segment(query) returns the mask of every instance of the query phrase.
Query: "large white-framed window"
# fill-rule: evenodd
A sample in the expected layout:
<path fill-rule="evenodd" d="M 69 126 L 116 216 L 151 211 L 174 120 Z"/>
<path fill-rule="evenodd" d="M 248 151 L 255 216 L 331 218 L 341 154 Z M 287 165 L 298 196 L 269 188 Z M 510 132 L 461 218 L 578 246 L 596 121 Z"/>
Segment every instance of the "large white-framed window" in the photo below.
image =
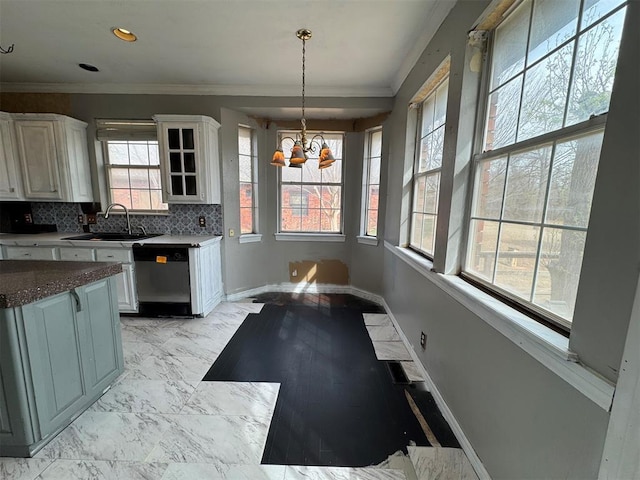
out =
<path fill-rule="evenodd" d="M 415 159 L 413 173 L 413 188 L 409 242 L 409 246 L 432 259 L 434 254 L 441 169 L 442 165 L 448 91 L 448 76 L 445 76 L 419 105 L 417 135 L 416 133 Z"/>
<path fill-rule="evenodd" d="M 279 233 L 332 234 L 341 234 L 343 230 L 343 157 L 344 134 L 340 133 L 322 133 L 335 158 L 335 162 L 328 168 L 320 169 L 318 163 L 319 148 L 314 152 L 308 152 L 308 159 L 301 168 L 285 167 L 279 169 Z M 295 137 L 295 132 L 283 131 L 279 133 L 285 155 L 291 151 L 293 143 L 288 137 Z M 307 132 L 309 138 L 321 132 Z"/>
<path fill-rule="evenodd" d="M 464 275 L 568 330 L 572 321 L 594 187 L 626 8 L 622 0 L 573 0 L 561 1 L 525 0 L 516 6 L 491 35 L 490 64 L 486 81 L 486 108 L 482 136 L 482 152 L 475 156 L 473 192 L 466 253 L 463 268 Z"/>
<path fill-rule="evenodd" d="M 257 152 L 255 141 L 255 130 L 247 126 L 239 125 L 238 130 L 239 195 L 240 215 L 240 229 L 241 235 L 258 234 L 258 205 Z"/>
<path fill-rule="evenodd" d="M 378 235 L 378 215 L 379 205 L 380 183 L 382 139 L 382 127 L 379 126 L 365 131 L 365 140 L 363 162 L 362 196 L 361 205 L 361 223 L 360 236 L 376 238 Z"/>

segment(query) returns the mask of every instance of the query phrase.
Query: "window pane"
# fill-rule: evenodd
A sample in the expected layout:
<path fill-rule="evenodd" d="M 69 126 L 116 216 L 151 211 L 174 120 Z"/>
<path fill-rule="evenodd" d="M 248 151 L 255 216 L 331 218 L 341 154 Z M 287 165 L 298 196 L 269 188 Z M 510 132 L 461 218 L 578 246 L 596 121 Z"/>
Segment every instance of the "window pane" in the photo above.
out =
<path fill-rule="evenodd" d="M 368 210 L 367 215 L 367 226 L 366 235 L 373 236 L 377 236 L 378 209 L 373 210 Z"/>
<path fill-rule="evenodd" d="M 307 160 L 303 165 L 302 170 L 302 182 L 316 183 L 320 183 L 322 180 L 322 175 L 325 170 L 331 170 L 336 166 L 332 164 L 329 168 L 325 169 L 319 169 L 319 162 L 317 158 Z M 327 171 L 327 178 L 333 178 Z M 335 172 L 332 172 L 334 177 L 336 176 Z"/>
<path fill-rule="evenodd" d="M 119 203 L 125 205 L 128 209 L 132 208 L 131 205 L 131 197 L 129 189 L 111 189 L 111 195 L 113 203 Z"/>
<path fill-rule="evenodd" d="M 437 213 L 437 208 L 439 188 L 440 178 L 440 173 L 437 173 L 426 176 L 426 188 L 425 197 L 424 212 L 433 214 Z"/>
<path fill-rule="evenodd" d="M 534 303 L 568 320 L 572 319 L 573 315 L 582 262 L 586 233 L 584 232 L 549 228 L 545 228 L 543 236 L 542 247 L 535 292 Z"/>
<path fill-rule="evenodd" d="M 279 169 L 281 173 L 281 178 L 282 182 L 294 182 L 301 183 L 301 174 L 302 170 L 301 168 L 281 167 Z"/>
<path fill-rule="evenodd" d="M 614 78 L 625 13 L 626 8 L 594 27 L 579 39 L 567 117 L 567 126 L 586 120 L 592 115 L 596 115 L 608 111 L 610 99 Z"/>
<path fill-rule="evenodd" d="M 317 232 L 321 231 L 321 209 L 317 208 L 310 208 L 303 211 L 301 219 L 301 230 L 304 231 Z"/>
<path fill-rule="evenodd" d="M 420 249 L 421 245 L 422 229 L 424 215 L 420 213 L 413 213 L 411 221 L 411 239 L 410 244 Z"/>
<path fill-rule="evenodd" d="M 413 208 L 413 212 L 424 212 L 425 204 L 426 180 L 426 176 L 423 176 L 415 178 L 414 183 Z"/>
<path fill-rule="evenodd" d="M 428 165 L 427 168 L 428 170 L 440 168 L 442 164 L 443 153 L 444 137 L 445 130 L 444 126 L 441 126 L 431 134 L 432 141 L 430 146 L 431 148 Z"/>
<path fill-rule="evenodd" d="M 178 152 L 171 152 L 170 155 L 170 171 L 173 173 L 181 173 L 182 171 L 182 165 L 181 154 Z"/>
<path fill-rule="evenodd" d="M 496 256 L 499 227 L 499 223 L 497 222 L 482 220 L 472 220 L 470 224 L 470 238 L 466 262 L 466 270 L 490 282 L 493 280 L 493 273 Z"/>
<path fill-rule="evenodd" d="M 517 128 L 518 116 L 522 83 L 522 74 L 490 95 L 489 100 L 488 115 L 485 138 L 485 150 L 493 150 L 510 144 L 514 142 Z"/>
<path fill-rule="evenodd" d="M 430 95 L 422 104 L 422 120 L 421 137 L 424 137 L 434 129 L 434 118 L 435 104 L 436 100 L 434 95 Z"/>
<path fill-rule="evenodd" d="M 476 179 L 474 187 L 474 200 L 473 215 L 486 218 L 500 219 L 501 214 L 507 162 L 506 156 L 483 162 L 479 165 L 476 175 Z"/>
<path fill-rule="evenodd" d="M 161 179 L 161 173 L 159 169 L 151 169 L 153 170 L 149 170 L 149 174 L 150 188 L 155 189 L 160 189 L 162 188 Z"/>
<path fill-rule="evenodd" d="M 129 142 L 129 152 L 131 165 L 142 165 L 149 166 L 149 161 L 148 146 L 147 142 Z"/>
<path fill-rule="evenodd" d="M 491 89 L 498 87 L 524 69 L 531 5 L 531 0 L 526 0 L 496 29 L 492 59 Z"/>
<path fill-rule="evenodd" d="M 252 164 L 251 157 L 241 155 L 239 158 L 239 182 L 252 182 Z"/>
<path fill-rule="evenodd" d="M 590 25 L 591 25 L 618 6 L 622 4 L 625 0 L 584 0 L 584 11 L 581 24 L 581 29 L 583 29 Z"/>
<path fill-rule="evenodd" d="M 429 160 L 431 153 L 432 135 L 428 135 L 420 141 L 420 155 L 418 165 L 418 173 L 424 172 L 429 169 Z"/>
<path fill-rule="evenodd" d="M 182 178 L 184 177 L 180 176 L 172 175 L 171 178 L 171 192 L 175 195 L 183 195 L 184 193 Z"/>
<path fill-rule="evenodd" d="M 239 127 L 238 132 L 238 143 L 239 155 L 251 155 L 252 151 L 251 146 L 251 129 L 243 127 Z"/>
<path fill-rule="evenodd" d="M 129 165 L 129 158 L 128 147 L 126 143 L 122 143 L 108 142 L 108 160 L 111 165 Z"/>
<path fill-rule="evenodd" d="M 197 195 L 196 177 L 194 176 L 184 176 L 186 196 L 187 195 L 193 196 Z"/>
<path fill-rule="evenodd" d="M 563 119 L 567 96 L 573 51 L 573 42 L 572 42 L 527 71 L 523 95 L 522 108 L 518 133 L 518 141 L 537 136 L 558 129 L 562 127 Z"/>
<path fill-rule="evenodd" d="M 436 94 L 436 102 L 434 116 L 434 128 L 438 128 L 444 124 L 446 119 L 447 98 L 448 92 L 448 77 L 438 88 Z"/>
<path fill-rule="evenodd" d="M 183 129 L 182 130 L 182 148 L 185 149 L 194 149 L 194 129 L 190 128 L 185 128 Z"/>
<path fill-rule="evenodd" d="M 501 229 L 495 279 L 494 284 L 525 299 L 530 301 L 531 295 L 540 227 L 536 227 L 503 223 Z"/>
<path fill-rule="evenodd" d="M 374 184 L 380 184 L 380 165 L 381 159 L 378 157 L 374 157 L 370 159 L 369 182 L 369 183 Z"/>
<path fill-rule="evenodd" d="M 159 157 L 158 142 L 156 141 L 150 141 L 149 144 L 149 164 L 152 166 L 159 166 Z"/>
<path fill-rule="evenodd" d="M 129 188 L 129 169 L 125 168 L 109 168 L 109 182 L 111 188 Z"/>
<path fill-rule="evenodd" d="M 251 208 L 253 205 L 252 195 L 253 193 L 253 185 L 250 183 L 240 183 L 239 191 L 240 195 L 240 207 L 247 207 Z"/>
<path fill-rule="evenodd" d="M 149 190 L 131 190 L 132 207 L 133 209 L 142 210 L 151 210 L 151 202 L 150 197 Z"/>
<path fill-rule="evenodd" d="M 171 128 L 167 130 L 168 142 L 169 149 L 180 149 L 180 140 L 179 129 Z"/>
<path fill-rule="evenodd" d="M 341 224 L 340 215 L 340 209 L 323 209 L 321 219 L 321 231 L 326 232 L 331 232 L 336 233 L 341 231 L 340 222 Z"/>
<path fill-rule="evenodd" d="M 528 65 L 530 65 L 573 36 L 576 32 L 578 13 L 580 4 L 580 0 L 537 0 L 534 4 L 528 59 Z"/>
<path fill-rule="evenodd" d="M 321 174 L 321 181 L 324 183 L 331 183 L 342 184 L 342 160 L 336 160 L 330 167 L 320 170 Z"/>
<path fill-rule="evenodd" d="M 435 236 L 435 231 L 437 216 L 433 215 L 424 215 L 423 219 L 423 223 L 421 245 L 421 250 L 433 256 Z"/>
<path fill-rule="evenodd" d="M 241 234 L 253 233 L 253 223 L 252 208 L 244 208 L 240 207 L 240 216 Z"/>
<path fill-rule="evenodd" d="M 283 206 L 281 209 L 281 227 L 282 231 L 301 231 L 301 217 L 302 215 L 299 209 L 295 209 L 288 207 Z"/>
<path fill-rule="evenodd" d="M 553 164 L 546 219 L 547 223 L 587 228 L 603 136 L 603 132 L 557 144 Z"/>
<path fill-rule="evenodd" d="M 541 222 L 549 169 L 551 146 L 545 146 L 535 150 L 511 155 L 508 166 L 503 218 L 509 220 L 537 222 Z"/>
<path fill-rule="evenodd" d="M 382 133 L 382 129 L 371 133 L 371 138 L 370 157 L 380 157 L 381 155 Z"/>
<path fill-rule="evenodd" d="M 150 189 L 149 180 L 149 175 L 148 170 L 144 169 L 145 170 L 137 169 L 130 169 L 130 176 L 131 188 L 136 189 Z"/>
<path fill-rule="evenodd" d="M 321 206 L 325 208 L 340 209 L 341 207 L 341 186 L 322 186 L 321 191 L 322 198 Z"/>
<path fill-rule="evenodd" d="M 379 187 L 376 185 L 371 185 L 373 186 L 369 186 L 368 194 L 368 198 L 367 205 L 368 203 L 368 208 L 371 209 L 377 210 L 378 208 L 379 194 Z"/>
<path fill-rule="evenodd" d="M 168 210 L 168 205 L 162 202 L 162 192 L 159 190 L 150 190 L 151 206 L 152 210 Z"/>

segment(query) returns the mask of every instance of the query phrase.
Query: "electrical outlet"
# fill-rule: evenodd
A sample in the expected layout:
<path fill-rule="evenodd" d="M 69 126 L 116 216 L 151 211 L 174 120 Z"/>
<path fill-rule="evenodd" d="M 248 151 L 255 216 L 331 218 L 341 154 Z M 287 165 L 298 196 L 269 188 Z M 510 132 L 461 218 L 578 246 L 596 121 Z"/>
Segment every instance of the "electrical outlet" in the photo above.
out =
<path fill-rule="evenodd" d="M 423 350 L 426 348 L 426 334 L 423 332 L 421 332 L 420 341 L 420 345 Z"/>
<path fill-rule="evenodd" d="M 24 219 L 24 223 L 27 224 L 33 224 L 33 220 L 32 215 L 31 213 L 25 213 L 23 217 Z"/>
<path fill-rule="evenodd" d="M 78 223 L 83 224 L 84 222 L 84 216 L 83 214 L 79 214 L 78 217 Z"/>
<path fill-rule="evenodd" d="M 96 224 L 97 222 L 97 218 L 96 214 L 87 214 L 87 224 L 92 225 Z"/>
<path fill-rule="evenodd" d="M 199 226 L 204 228 L 205 226 L 206 228 L 206 217 L 204 216 L 199 216 L 198 221 Z"/>

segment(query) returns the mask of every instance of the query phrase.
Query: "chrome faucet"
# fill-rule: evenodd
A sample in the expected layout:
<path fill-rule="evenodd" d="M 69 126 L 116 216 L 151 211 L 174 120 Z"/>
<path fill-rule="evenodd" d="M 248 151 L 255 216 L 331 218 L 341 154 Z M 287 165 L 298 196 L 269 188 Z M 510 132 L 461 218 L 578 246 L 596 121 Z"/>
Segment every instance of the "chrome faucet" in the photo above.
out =
<path fill-rule="evenodd" d="M 120 206 L 125 211 L 127 228 L 127 232 L 130 236 L 132 233 L 130 219 L 129 212 L 126 206 L 123 205 L 119 203 L 113 203 L 108 206 L 106 211 L 104 214 L 104 218 L 107 220 L 111 211 L 114 206 Z"/>

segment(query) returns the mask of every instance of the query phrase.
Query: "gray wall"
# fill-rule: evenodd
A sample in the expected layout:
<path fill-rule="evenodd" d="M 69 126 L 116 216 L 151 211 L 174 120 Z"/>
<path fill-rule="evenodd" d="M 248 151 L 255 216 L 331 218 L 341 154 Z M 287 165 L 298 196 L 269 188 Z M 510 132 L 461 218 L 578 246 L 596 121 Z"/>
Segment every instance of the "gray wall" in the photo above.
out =
<path fill-rule="evenodd" d="M 388 250 L 384 254 L 384 297 L 409 340 L 417 346 L 422 330 L 428 335 L 426 351 L 415 349 L 492 478 L 596 478 L 608 422 L 609 414 L 597 406 Z M 576 312 L 570 342 L 583 364 L 612 381 L 616 379 L 629 320 L 640 261 L 638 255 L 640 210 L 638 161 L 640 154 L 638 143 L 639 107 L 637 54 L 640 11 L 640 2 L 632 2 L 628 11 L 620 63 L 612 100 L 601 158 Z M 410 100 L 447 55 L 451 54 L 451 76 L 446 134 L 458 134 L 457 145 L 445 145 L 445 162 L 455 160 L 455 168 L 443 173 L 444 189 L 454 193 L 453 208 L 464 211 L 465 202 L 460 200 L 460 186 L 468 183 L 470 146 L 461 141 L 462 134 L 469 131 L 469 104 L 464 100 L 477 95 L 477 85 L 462 83 L 460 78 L 467 68 L 465 61 L 467 33 L 477 21 L 489 1 L 461 1 L 452 10 L 397 94 L 393 112 L 386 125 L 386 140 L 389 144 L 387 205 L 385 239 L 396 246 L 403 241 L 406 220 L 402 211 L 403 200 L 410 189 L 404 170 L 405 157 L 412 151 L 410 116 L 407 107 Z M 456 237 L 461 224 L 459 218 L 450 218 L 450 237 Z M 457 252 L 447 252 L 447 259 L 457 260 Z M 448 265 L 439 271 L 456 271 L 455 266 Z M 450 105 L 462 99 L 463 107 Z"/>

